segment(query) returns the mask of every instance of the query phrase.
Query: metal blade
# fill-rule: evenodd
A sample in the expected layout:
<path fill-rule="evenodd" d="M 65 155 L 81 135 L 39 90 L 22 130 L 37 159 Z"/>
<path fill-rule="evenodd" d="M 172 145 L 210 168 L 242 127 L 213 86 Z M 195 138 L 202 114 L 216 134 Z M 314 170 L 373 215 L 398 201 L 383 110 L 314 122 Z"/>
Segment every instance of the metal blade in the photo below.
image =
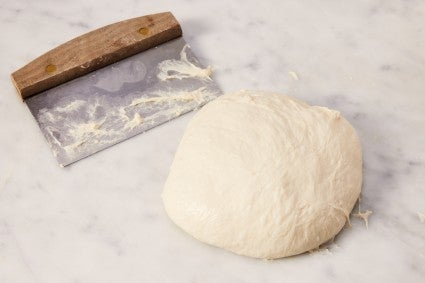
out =
<path fill-rule="evenodd" d="M 39 125 L 60 165 L 65 166 L 179 116 L 203 105 L 221 94 L 221 90 L 210 78 L 210 69 L 202 66 L 182 37 L 143 52 L 36 95 L 27 99 L 26 103 Z"/>

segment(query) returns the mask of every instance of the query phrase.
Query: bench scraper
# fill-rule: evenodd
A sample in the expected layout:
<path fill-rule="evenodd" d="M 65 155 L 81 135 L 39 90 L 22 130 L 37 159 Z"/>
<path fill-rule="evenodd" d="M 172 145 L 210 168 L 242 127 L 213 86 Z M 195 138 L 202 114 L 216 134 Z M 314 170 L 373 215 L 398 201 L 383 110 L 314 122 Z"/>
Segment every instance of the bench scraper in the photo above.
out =
<path fill-rule="evenodd" d="M 197 108 L 220 95 L 221 91 L 211 78 L 211 68 L 202 66 L 182 37 L 181 26 L 169 11 L 126 20 L 93 31 L 76 38 L 51 50 L 12 74 L 12 80 L 35 118 L 60 165 L 65 166 Z"/>

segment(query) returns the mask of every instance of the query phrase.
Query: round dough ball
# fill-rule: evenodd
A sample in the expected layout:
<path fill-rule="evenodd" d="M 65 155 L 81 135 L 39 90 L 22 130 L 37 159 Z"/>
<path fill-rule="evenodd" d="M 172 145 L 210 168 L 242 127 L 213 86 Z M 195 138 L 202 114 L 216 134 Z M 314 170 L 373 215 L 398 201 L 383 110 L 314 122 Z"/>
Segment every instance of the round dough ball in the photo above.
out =
<path fill-rule="evenodd" d="M 243 91 L 222 96 L 203 107 L 190 122 L 178 148 L 163 193 L 163 201 L 169 217 L 182 229 L 200 241 L 246 256 L 271 259 L 295 255 L 308 251 L 333 238 L 343 227 L 361 191 L 362 177 L 362 159 L 360 142 L 353 127 L 338 112 L 324 107 L 312 106 L 287 96 L 270 93 Z"/>

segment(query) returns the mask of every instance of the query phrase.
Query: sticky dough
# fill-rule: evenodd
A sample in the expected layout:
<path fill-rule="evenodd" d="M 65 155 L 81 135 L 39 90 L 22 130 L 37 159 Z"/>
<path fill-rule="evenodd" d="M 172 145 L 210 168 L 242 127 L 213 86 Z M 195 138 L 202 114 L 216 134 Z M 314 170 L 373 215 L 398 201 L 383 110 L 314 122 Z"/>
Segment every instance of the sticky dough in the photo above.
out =
<path fill-rule="evenodd" d="M 343 227 L 361 191 L 362 175 L 362 159 L 360 142 L 353 127 L 338 112 L 324 107 L 310 106 L 303 102 L 287 96 L 270 93 L 243 91 L 237 93 L 224 95 L 207 105 L 197 113 L 187 128 L 179 146 L 163 191 L 163 200 L 166 211 L 175 224 L 200 241 L 243 255 L 258 258 L 274 259 L 299 254 L 316 248 L 336 235 Z"/>

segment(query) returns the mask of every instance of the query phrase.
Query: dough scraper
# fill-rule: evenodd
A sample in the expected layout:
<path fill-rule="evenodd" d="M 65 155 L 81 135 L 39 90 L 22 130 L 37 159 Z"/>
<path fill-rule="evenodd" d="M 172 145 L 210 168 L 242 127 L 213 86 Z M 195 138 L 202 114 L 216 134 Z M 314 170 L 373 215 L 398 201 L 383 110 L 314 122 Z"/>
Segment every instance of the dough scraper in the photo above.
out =
<path fill-rule="evenodd" d="M 170 11 L 126 20 L 103 27 L 73 39 L 47 52 L 12 74 L 12 79 L 19 93 L 31 111 L 60 165 L 65 166 L 152 128 L 158 125 L 198 108 L 221 94 L 221 91 L 211 78 L 211 68 L 203 66 L 183 39 L 180 25 Z"/>

